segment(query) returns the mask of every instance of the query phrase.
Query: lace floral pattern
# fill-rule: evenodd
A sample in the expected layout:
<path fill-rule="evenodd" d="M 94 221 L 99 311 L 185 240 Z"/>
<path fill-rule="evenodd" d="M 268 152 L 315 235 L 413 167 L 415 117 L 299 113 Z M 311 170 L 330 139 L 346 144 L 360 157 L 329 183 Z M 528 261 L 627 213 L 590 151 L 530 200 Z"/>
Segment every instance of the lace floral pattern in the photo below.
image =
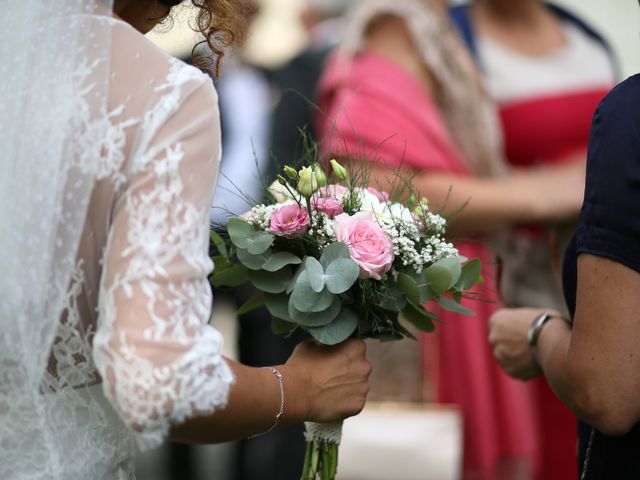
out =
<path fill-rule="evenodd" d="M 134 479 L 133 456 L 134 438 L 143 446 L 158 446 L 173 424 L 197 414 L 205 414 L 225 406 L 233 375 L 220 353 L 223 338 L 210 324 L 211 292 L 207 278 L 213 267 L 207 253 L 209 212 L 220 156 L 217 99 L 209 78 L 194 68 L 166 56 L 126 24 L 114 20 L 112 72 L 108 113 L 91 110 L 91 84 L 85 84 L 87 104 L 73 106 L 78 109 L 77 163 L 83 171 L 90 171 L 96 182 L 91 197 L 75 267 L 64 303 L 64 312 L 56 330 L 46 373 L 39 389 L 41 394 L 31 403 L 21 404 L 15 389 L 26 376 L 24 366 L 7 355 L 0 355 L 0 479 Z M 137 49 L 136 63 L 131 63 L 131 52 Z"/>

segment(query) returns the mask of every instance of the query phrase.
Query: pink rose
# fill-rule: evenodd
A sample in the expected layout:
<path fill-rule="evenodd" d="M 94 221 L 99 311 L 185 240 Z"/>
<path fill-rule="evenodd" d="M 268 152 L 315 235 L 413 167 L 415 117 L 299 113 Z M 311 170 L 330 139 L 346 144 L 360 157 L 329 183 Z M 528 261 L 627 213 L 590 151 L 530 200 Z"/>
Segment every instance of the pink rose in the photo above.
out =
<path fill-rule="evenodd" d="M 389 193 L 388 193 L 384 191 L 380 191 L 373 187 L 368 187 L 366 190 L 371 194 L 375 196 L 381 203 L 386 203 L 389 201 L 390 197 Z"/>
<path fill-rule="evenodd" d="M 342 203 L 336 199 L 331 197 L 322 197 L 317 195 L 312 198 L 312 207 L 317 211 L 325 213 L 329 218 L 333 218 L 337 215 L 343 213 L 344 209 Z"/>
<path fill-rule="evenodd" d="M 332 197 L 337 199 L 340 198 L 350 191 L 348 188 L 342 185 L 336 184 L 332 184 L 319 188 L 316 192 L 318 196 L 325 197 Z"/>
<path fill-rule="evenodd" d="M 295 203 L 281 206 L 272 213 L 270 220 L 269 232 L 285 237 L 290 238 L 303 234 L 307 231 L 309 224 L 309 215 L 305 209 Z"/>
<path fill-rule="evenodd" d="M 337 216 L 334 221 L 333 229 L 337 240 L 344 243 L 348 246 L 351 257 L 360 267 L 360 277 L 381 280 L 381 275 L 389 271 L 394 260 L 394 247 L 389 236 L 377 225 L 371 212 L 359 212 L 351 216 L 344 213 Z"/>

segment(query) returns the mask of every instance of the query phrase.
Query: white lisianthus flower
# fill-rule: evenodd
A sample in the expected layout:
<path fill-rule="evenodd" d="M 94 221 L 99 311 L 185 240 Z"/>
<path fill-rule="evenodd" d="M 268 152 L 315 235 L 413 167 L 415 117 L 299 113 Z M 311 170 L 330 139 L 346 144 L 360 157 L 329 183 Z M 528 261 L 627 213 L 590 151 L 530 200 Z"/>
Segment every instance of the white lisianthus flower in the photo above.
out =
<path fill-rule="evenodd" d="M 277 180 L 269 186 L 268 191 L 274 198 L 278 203 L 283 203 L 288 201 L 292 201 L 300 200 L 300 198 L 294 198 L 291 193 L 287 190 L 287 186 L 284 185 Z M 291 191 L 295 191 L 290 185 L 289 188 Z"/>
<path fill-rule="evenodd" d="M 371 212 L 377 215 L 381 212 L 385 204 L 379 201 L 378 197 L 364 189 L 360 188 L 356 188 L 354 191 L 358 198 L 361 206 L 360 210 L 363 211 Z"/>

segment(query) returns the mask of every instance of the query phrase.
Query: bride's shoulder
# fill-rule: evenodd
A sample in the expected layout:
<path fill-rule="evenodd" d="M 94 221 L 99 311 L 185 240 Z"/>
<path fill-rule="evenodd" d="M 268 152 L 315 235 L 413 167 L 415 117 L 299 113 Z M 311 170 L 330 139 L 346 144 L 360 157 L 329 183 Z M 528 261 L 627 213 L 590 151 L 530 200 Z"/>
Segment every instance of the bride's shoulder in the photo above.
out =
<path fill-rule="evenodd" d="M 128 24 L 119 21 L 114 24 L 112 40 L 112 63 L 111 68 L 114 81 L 119 80 L 127 85 L 128 95 L 145 92 L 149 94 L 160 94 L 169 88 L 180 87 L 190 84 L 195 88 L 205 84 L 211 84 L 211 79 L 198 69 L 170 55 Z"/>

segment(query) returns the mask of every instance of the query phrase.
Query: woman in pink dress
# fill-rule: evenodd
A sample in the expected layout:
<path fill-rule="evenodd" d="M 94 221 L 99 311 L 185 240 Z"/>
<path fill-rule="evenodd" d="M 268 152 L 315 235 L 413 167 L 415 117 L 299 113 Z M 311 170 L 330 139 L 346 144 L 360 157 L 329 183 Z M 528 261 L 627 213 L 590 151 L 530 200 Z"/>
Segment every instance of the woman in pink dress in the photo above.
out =
<path fill-rule="evenodd" d="M 438 401 L 460 405 L 464 420 L 464 478 L 507 479 L 535 468 L 537 437 L 527 385 L 513 381 L 500 371 L 486 342 L 488 318 L 498 305 L 496 292 L 493 255 L 480 241 L 514 224 L 565 219 L 576 215 L 580 205 L 583 174 L 575 167 L 561 167 L 528 174 L 520 173 L 507 177 L 507 168 L 501 157 L 501 143 L 497 117 L 463 46 L 446 21 L 445 2 L 406 0 L 393 3 L 377 0 L 366 2 L 354 12 L 346 29 L 348 33 L 326 71 L 320 85 L 318 102 L 323 114 L 319 121 L 327 153 L 343 157 L 364 157 L 375 162 L 372 173 L 373 184 L 389 185 L 391 169 L 406 169 L 413 178 L 413 185 L 430 199 L 433 210 L 446 206 L 446 213 L 458 212 L 449 227 L 463 256 L 480 258 L 484 265 L 484 284 L 478 287 L 479 301 L 464 300 L 465 305 L 477 312 L 477 317 L 462 317 L 446 312 L 441 313 L 444 323 L 437 331 L 438 354 L 434 354 Z"/>

